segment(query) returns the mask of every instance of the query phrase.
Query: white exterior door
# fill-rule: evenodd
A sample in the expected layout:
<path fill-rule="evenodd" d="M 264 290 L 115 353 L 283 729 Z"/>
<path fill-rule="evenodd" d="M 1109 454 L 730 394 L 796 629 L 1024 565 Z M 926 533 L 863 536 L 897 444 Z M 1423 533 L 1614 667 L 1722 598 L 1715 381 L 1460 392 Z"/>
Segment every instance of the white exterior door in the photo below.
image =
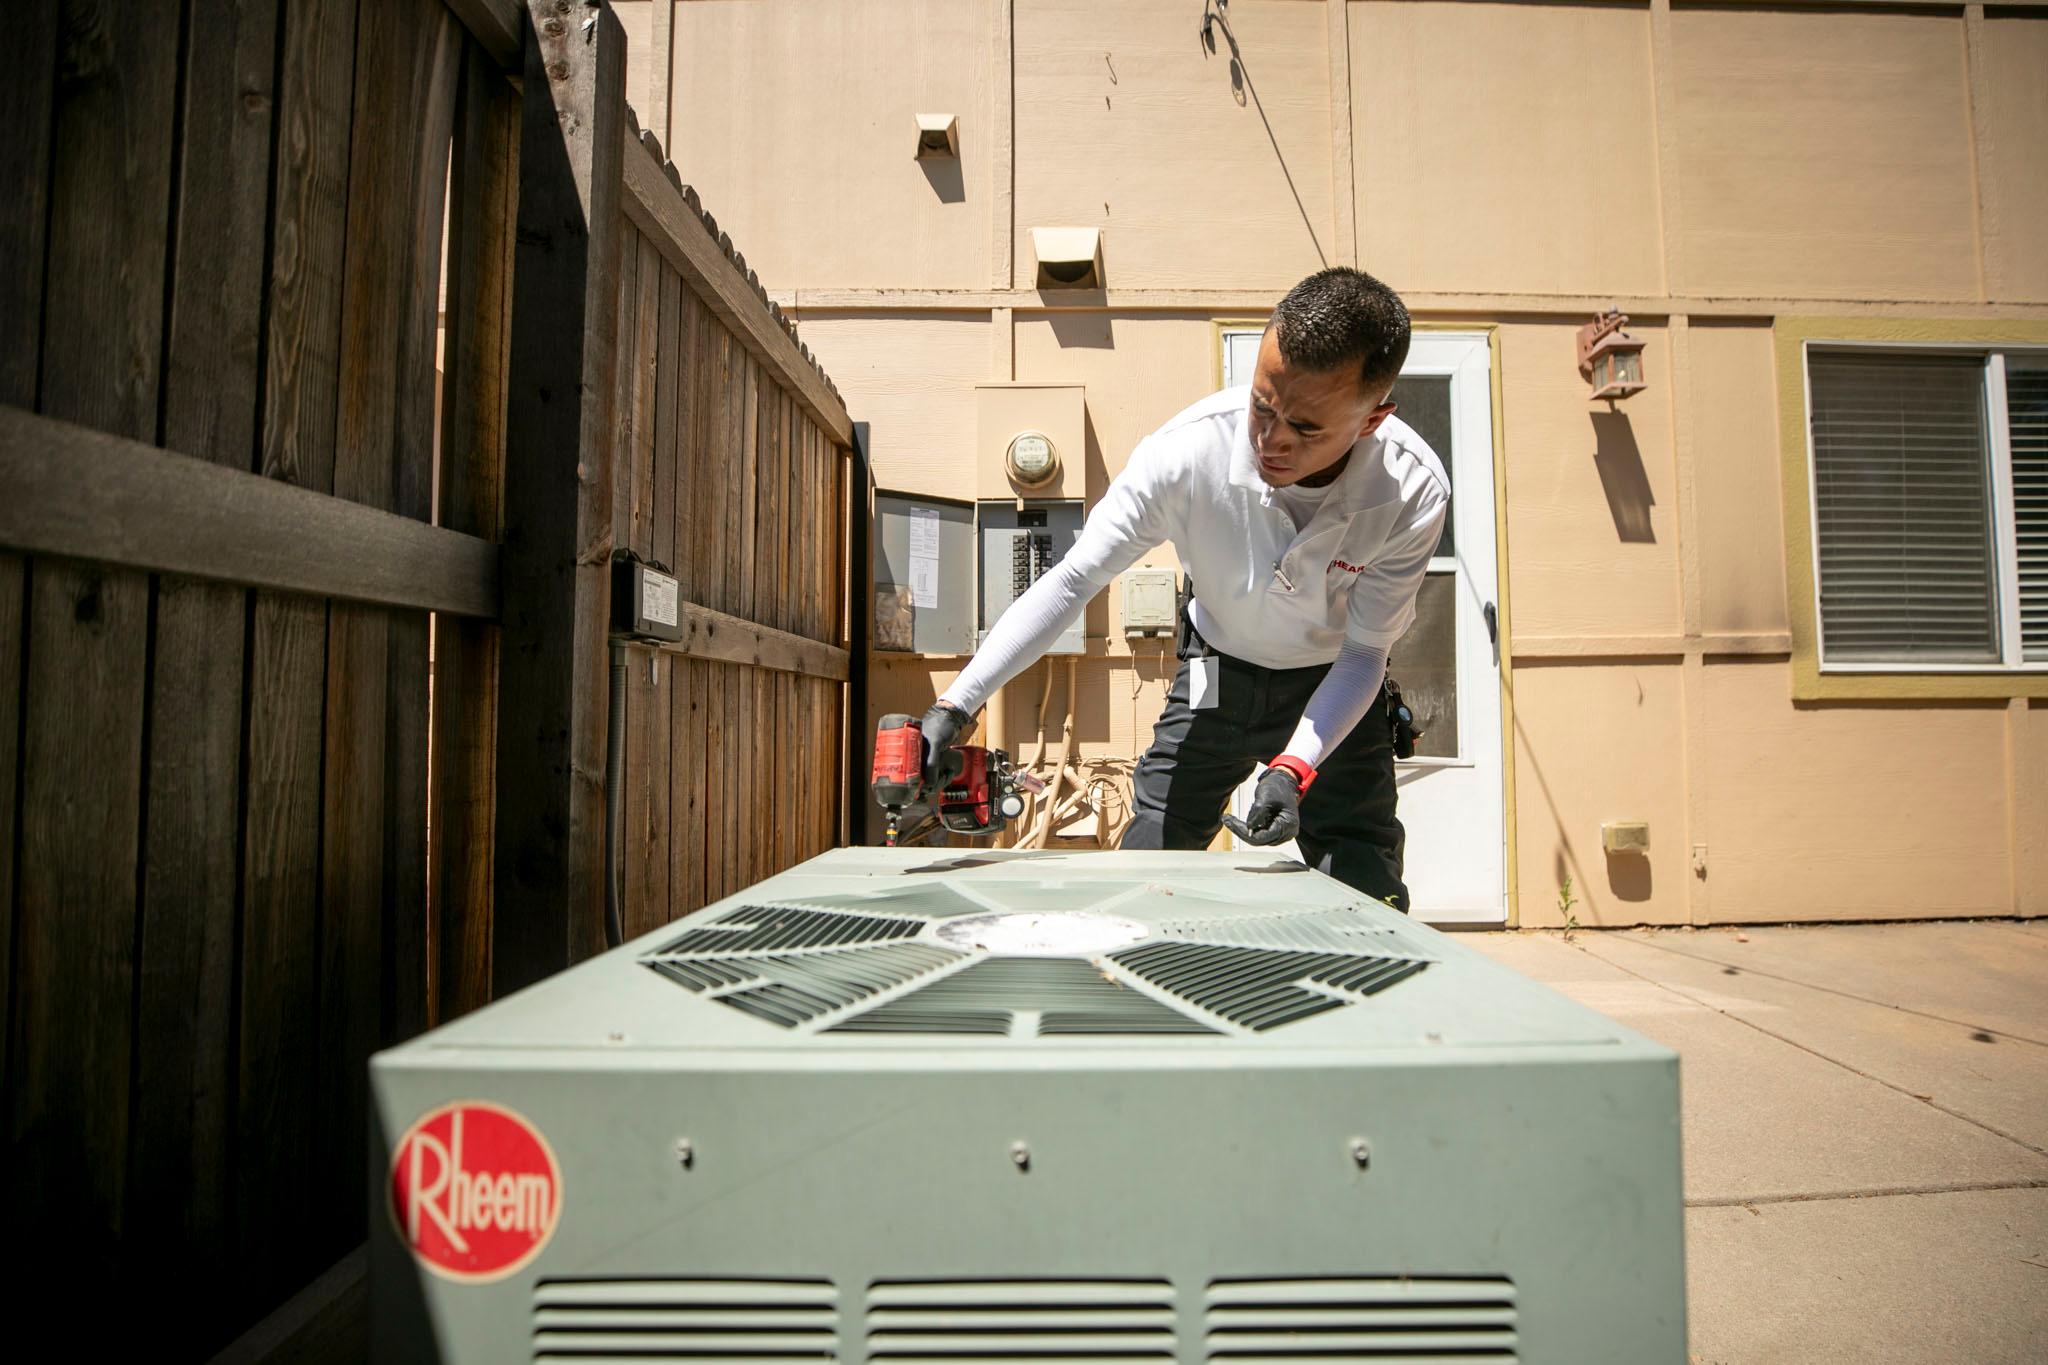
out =
<path fill-rule="evenodd" d="M 1451 478 L 1453 494 L 1449 524 L 1418 595 L 1416 623 L 1391 651 L 1390 669 L 1423 732 L 1414 758 L 1398 762 L 1399 815 L 1406 831 L 1405 873 L 1415 917 L 1432 922 L 1502 923 L 1506 916 L 1503 762 L 1495 600 L 1497 586 L 1490 353 L 1485 334 L 1418 331 L 1393 396 L 1399 415 L 1431 444 Z M 1261 333 L 1255 329 L 1223 333 L 1224 385 L 1248 383 Z M 1250 781 L 1232 801 L 1240 815 L 1249 803 Z"/>

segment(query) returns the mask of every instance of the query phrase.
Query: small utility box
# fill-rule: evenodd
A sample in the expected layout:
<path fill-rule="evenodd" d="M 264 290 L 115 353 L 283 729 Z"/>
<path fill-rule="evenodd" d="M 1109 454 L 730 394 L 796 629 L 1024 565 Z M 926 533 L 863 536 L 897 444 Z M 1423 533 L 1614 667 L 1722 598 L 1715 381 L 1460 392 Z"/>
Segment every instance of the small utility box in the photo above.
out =
<path fill-rule="evenodd" d="M 1121 619 L 1125 636 L 1141 638 L 1173 635 L 1177 622 L 1177 572 L 1169 568 L 1134 568 L 1121 575 Z"/>

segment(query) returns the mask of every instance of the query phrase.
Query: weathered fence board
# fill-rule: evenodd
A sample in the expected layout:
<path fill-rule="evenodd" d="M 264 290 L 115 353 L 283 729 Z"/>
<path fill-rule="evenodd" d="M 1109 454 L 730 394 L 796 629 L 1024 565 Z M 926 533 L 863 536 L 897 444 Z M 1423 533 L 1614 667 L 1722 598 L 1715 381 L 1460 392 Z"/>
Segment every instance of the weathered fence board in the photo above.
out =
<path fill-rule="evenodd" d="M 496 542 L 501 534 L 504 428 L 514 216 L 516 212 L 520 98 L 479 45 L 470 44 L 464 57 L 450 170 L 449 238 L 439 522 L 445 527 Z M 429 998 L 430 1018 L 446 1020 L 489 1000 L 494 859 L 499 629 L 496 623 L 437 614 L 434 625 L 434 760 L 430 803 L 433 988 Z"/>
<path fill-rule="evenodd" d="M 137 940 L 135 1104 L 139 1116 L 131 1142 L 129 1215 L 124 1240 L 132 1261 L 160 1268 L 136 1283 L 139 1310 L 155 1316 L 182 1313 L 208 1336 L 235 1322 L 232 1301 L 207 1290 L 229 1256 L 236 914 L 240 880 L 238 849 L 244 653 L 250 592 L 241 587 L 164 576 L 158 582 L 150 681 L 145 785 L 149 802 Z M 274 97 L 277 3 L 202 7 L 190 13 L 178 121 L 180 131 L 160 438 L 165 445 L 219 465 L 254 484 L 262 331 L 262 280 L 246 263 L 264 256 Z M 152 526 L 167 526 L 171 499 L 151 496 L 142 512 Z M 162 458 L 137 446 L 130 456 L 154 463 Z"/>
<path fill-rule="evenodd" d="M 621 155 L 625 149 L 623 32 L 608 7 L 588 12 L 593 31 L 578 31 L 587 12 L 552 0 L 531 0 L 534 33 L 527 42 L 508 401 L 503 572 L 506 605 L 501 657 L 497 889 L 493 970 L 494 991 L 504 992 L 558 970 L 603 944 L 595 912 L 603 903 L 605 713 L 609 693 L 606 645 L 613 496 L 609 449 L 621 252 L 616 227 Z"/>
<path fill-rule="evenodd" d="M 38 560 L 30 570 L 23 694 L 29 714 L 21 754 L 13 1039 L 18 1050 L 9 1071 L 7 1204 L 39 1250 L 29 1269 L 35 1289 L 61 1264 L 65 1273 L 120 1283 L 131 1109 L 137 860 L 141 836 L 147 650 L 152 593 L 146 576 L 90 565 Z M 52 119 L 39 404 L 44 412 L 148 441 L 157 434 L 179 27 L 175 10 L 133 16 L 67 13 L 57 52 L 61 86 Z"/>

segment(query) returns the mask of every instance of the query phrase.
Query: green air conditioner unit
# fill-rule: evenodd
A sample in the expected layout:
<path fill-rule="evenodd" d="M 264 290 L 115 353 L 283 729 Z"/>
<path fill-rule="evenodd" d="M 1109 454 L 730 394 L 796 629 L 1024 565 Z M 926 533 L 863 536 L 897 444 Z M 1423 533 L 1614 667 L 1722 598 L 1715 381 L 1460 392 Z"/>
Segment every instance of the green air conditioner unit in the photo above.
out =
<path fill-rule="evenodd" d="M 785 1365 L 1337 1365 L 1346 1362 L 1682 1362 L 1686 1350 L 1676 1055 L 1317 873 L 1263 855 L 847 849 L 825 855 L 374 1059 L 373 1358 L 482 1361 L 626 1359 Z"/>

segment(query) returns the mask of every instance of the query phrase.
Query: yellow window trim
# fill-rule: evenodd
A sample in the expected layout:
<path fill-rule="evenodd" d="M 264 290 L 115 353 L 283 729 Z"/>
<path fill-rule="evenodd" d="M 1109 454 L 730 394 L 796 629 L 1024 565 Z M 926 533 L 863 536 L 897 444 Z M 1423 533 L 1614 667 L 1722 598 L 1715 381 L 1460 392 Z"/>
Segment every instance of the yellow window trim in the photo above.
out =
<path fill-rule="evenodd" d="M 1791 627 L 1794 700 L 1977 699 L 2048 696 L 2048 674 L 2011 672 L 1977 673 L 1888 672 L 1823 673 L 1820 666 L 1809 468 L 1808 420 L 1804 359 L 1808 342 L 1985 345 L 2048 345 L 2048 322 L 2021 320 L 1963 320 L 1860 317 L 1778 317 L 1774 323 L 1789 617 Z"/>

